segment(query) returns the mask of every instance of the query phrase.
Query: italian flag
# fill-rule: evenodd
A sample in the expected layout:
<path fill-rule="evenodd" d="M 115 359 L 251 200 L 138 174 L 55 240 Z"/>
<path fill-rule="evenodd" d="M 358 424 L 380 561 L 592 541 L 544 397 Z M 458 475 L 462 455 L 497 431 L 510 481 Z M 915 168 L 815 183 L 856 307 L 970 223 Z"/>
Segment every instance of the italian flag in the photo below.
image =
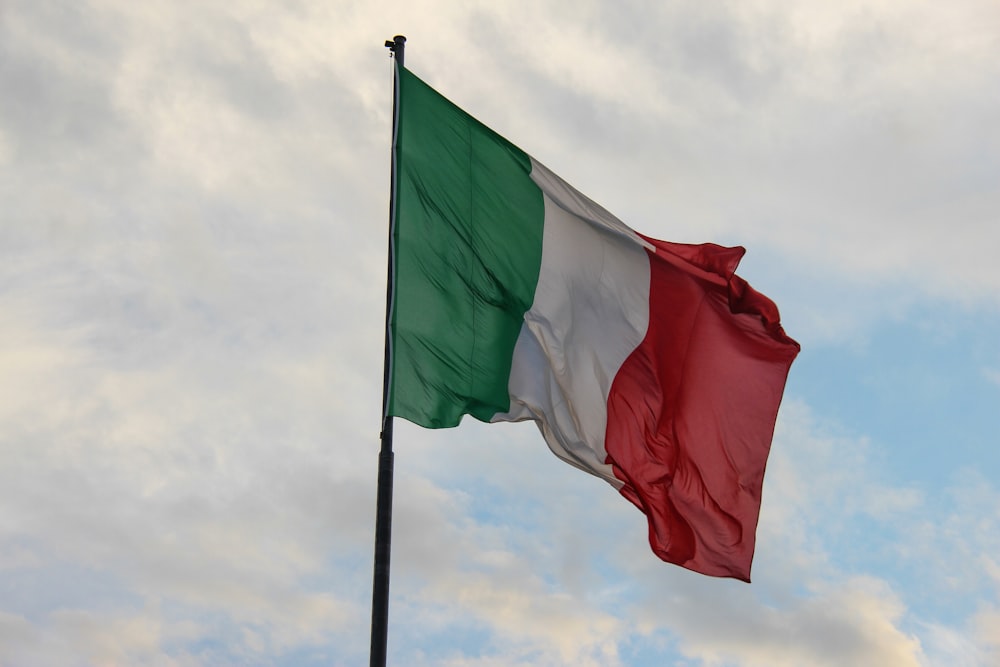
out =
<path fill-rule="evenodd" d="M 745 249 L 669 243 L 640 235 L 528 155 L 457 107 L 406 69 L 398 66 L 394 159 L 395 187 L 392 223 L 387 413 L 429 428 L 455 427 L 466 413 L 485 422 L 534 420 L 552 453 L 568 463 L 607 481 L 648 516 L 651 549 L 662 559 L 705 574 L 749 580 L 765 467 L 787 374 L 800 346 L 782 330 L 776 305 L 733 273 Z"/>

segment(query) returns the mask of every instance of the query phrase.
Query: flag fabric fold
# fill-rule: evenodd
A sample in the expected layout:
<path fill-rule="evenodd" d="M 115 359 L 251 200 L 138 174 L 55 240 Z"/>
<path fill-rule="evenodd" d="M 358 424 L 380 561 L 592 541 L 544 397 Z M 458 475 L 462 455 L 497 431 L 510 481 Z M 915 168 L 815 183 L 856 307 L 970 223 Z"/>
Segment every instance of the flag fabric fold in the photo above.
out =
<path fill-rule="evenodd" d="M 705 574 L 749 580 L 765 466 L 787 374 L 800 346 L 782 330 L 776 305 L 734 274 L 744 248 L 669 243 L 640 235 L 521 150 L 458 108 L 406 69 L 397 66 L 398 120 L 394 148 L 396 190 L 391 236 L 393 279 L 389 327 L 390 365 L 387 413 L 429 428 L 454 427 L 466 413 L 485 422 L 534 420 L 552 452 L 564 461 L 606 480 L 647 515 L 651 549 L 662 559 Z"/>

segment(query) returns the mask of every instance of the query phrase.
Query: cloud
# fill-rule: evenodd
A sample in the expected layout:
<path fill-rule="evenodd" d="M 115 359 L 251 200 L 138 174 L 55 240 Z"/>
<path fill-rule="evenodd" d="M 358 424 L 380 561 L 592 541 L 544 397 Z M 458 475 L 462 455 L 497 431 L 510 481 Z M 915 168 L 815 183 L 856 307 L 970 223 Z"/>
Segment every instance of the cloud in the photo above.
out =
<path fill-rule="evenodd" d="M 510 664 L 541 665 L 620 665 L 618 646 L 623 637 L 622 621 L 608 613 L 603 613 L 585 601 L 568 594 L 551 591 L 529 574 L 526 581 L 501 583 L 482 576 L 460 576 L 435 591 L 439 603 L 446 601 L 456 604 L 466 613 L 470 614 L 488 629 L 497 652 Z M 522 563 L 522 572 L 529 572 L 528 563 Z"/>
<path fill-rule="evenodd" d="M 594 578 L 591 545 L 581 539 L 562 541 L 568 535 L 575 535 L 584 518 L 577 515 L 592 480 L 561 464 L 538 441 L 533 429 L 505 429 L 470 423 L 453 432 L 434 432 L 433 439 L 400 421 L 397 438 L 397 473 L 394 545 L 395 590 L 401 605 L 395 613 L 412 620 L 398 631 L 427 652 L 424 661 L 412 656 L 398 658 L 418 664 L 619 665 L 618 645 L 628 633 L 619 618 L 605 604 L 601 591 L 607 585 Z M 468 648 L 464 642 L 443 642 L 450 650 L 438 648 L 438 638 L 457 635 L 473 637 Z M 548 483 L 534 485 L 529 478 L 537 475 Z M 465 480 L 451 478 L 456 471 L 465 470 Z M 539 470 L 531 470 L 534 459 L 542 463 Z"/>
<path fill-rule="evenodd" d="M 1000 634 L 1000 611 L 995 606 L 980 611 L 973 620 L 974 637 L 982 644 L 981 654 L 984 659 L 982 664 L 990 664 L 1000 660 L 1000 642 L 998 638 Z"/>
<path fill-rule="evenodd" d="M 290 358 L 237 307 L 226 324 L 216 319 L 207 327 L 201 309 L 188 307 L 180 294 L 163 294 L 141 269 L 121 281 L 73 281 L 65 268 L 34 289 L 35 299 L 6 299 L 3 312 L 2 401 L 4 466 L 0 476 L 3 586 L 6 609 L 31 611 L 11 618 L 19 638 L 3 656 L 15 664 L 68 664 L 83 654 L 93 660 L 141 664 L 211 639 L 229 650 L 255 644 L 248 661 L 343 636 L 344 644 L 365 613 L 364 597 L 341 585 L 330 560 L 369 562 L 372 514 L 367 502 L 373 472 L 363 459 L 324 444 L 332 431 L 352 438 L 348 404 L 320 367 Z M 217 306 L 231 308 L 243 298 L 221 291 Z M 163 610 L 151 618 L 143 609 L 160 601 Z M 78 317 L 90 305 L 102 316 Z M 252 365 L 244 356 L 254 349 Z"/>
<path fill-rule="evenodd" d="M 716 599 L 711 606 L 684 599 L 683 620 L 677 619 L 674 626 L 683 639 L 682 651 L 706 665 L 736 664 L 748 666 L 781 665 L 921 665 L 922 652 L 919 640 L 900 630 L 898 626 L 905 609 L 893 592 L 881 581 L 865 578 L 853 578 L 816 590 L 783 608 L 740 609 L 734 605 L 725 605 Z"/>

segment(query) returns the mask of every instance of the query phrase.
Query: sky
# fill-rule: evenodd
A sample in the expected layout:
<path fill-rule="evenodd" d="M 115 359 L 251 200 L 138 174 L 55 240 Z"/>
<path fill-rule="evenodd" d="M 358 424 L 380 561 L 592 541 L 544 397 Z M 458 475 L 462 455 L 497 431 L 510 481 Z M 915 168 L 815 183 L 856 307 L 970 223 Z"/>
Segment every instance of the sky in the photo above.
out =
<path fill-rule="evenodd" d="M 384 321 L 390 155 L 392 62 L 383 41 L 404 33 L 408 68 L 643 234 L 672 241 L 746 246 L 740 274 L 779 305 L 785 329 L 803 348 L 790 373 L 765 479 L 752 584 L 698 575 L 658 560 L 647 546 L 645 517 L 608 485 L 555 459 L 532 424 L 485 425 L 468 419 L 455 430 L 428 431 L 397 420 L 389 658 L 392 665 L 467 667 L 637 666 L 732 667 L 1000 665 L 1000 264 L 1000 7 L 994 0 L 639 2 L 635 0 L 371 1 L 5 0 L 0 9 L 0 667 L 367 664 Z"/>

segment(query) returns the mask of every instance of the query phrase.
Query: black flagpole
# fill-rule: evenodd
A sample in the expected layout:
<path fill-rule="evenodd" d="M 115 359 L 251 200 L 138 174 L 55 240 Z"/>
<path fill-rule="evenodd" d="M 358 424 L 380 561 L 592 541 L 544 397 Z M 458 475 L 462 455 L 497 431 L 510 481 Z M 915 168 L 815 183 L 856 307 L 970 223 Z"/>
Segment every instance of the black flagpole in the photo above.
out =
<path fill-rule="evenodd" d="M 395 147 L 398 118 L 398 73 L 394 76 L 392 169 L 391 176 L 389 249 L 384 367 L 382 428 L 380 435 L 381 444 L 378 468 L 372 612 L 370 667 L 385 667 L 387 650 L 390 556 L 392 508 L 393 464 L 394 455 L 392 449 L 393 425 L 392 417 L 388 415 L 388 393 L 391 364 L 391 350 L 389 326 L 392 306 L 394 278 L 393 273 L 394 266 L 392 234 L 395 217 L 396 176 Z M 405 36 L 398 35 L 384 44 L 395 56 L 397 70 L 404 65 Z"/>

